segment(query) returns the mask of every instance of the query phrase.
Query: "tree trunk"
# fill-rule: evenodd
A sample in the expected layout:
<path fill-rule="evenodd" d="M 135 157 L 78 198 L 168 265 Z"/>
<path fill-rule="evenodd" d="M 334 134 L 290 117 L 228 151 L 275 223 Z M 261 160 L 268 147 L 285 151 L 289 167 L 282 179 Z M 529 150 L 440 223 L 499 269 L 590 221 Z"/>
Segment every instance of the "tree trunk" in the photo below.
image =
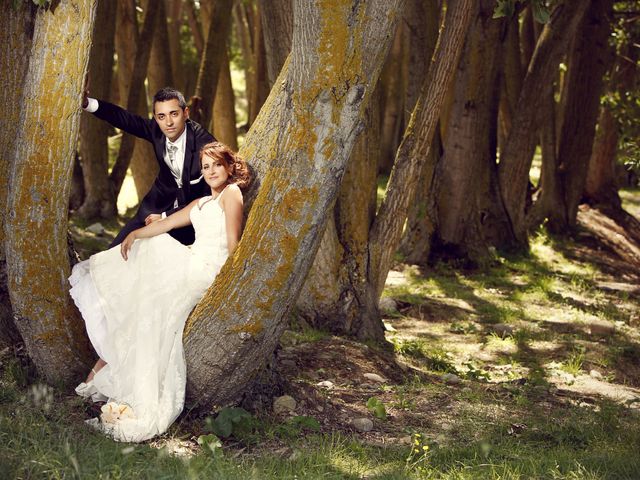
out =
<path fill-rule="evenodd" d="M 80 217 L 87 219 L 98 217 L 105 218 L 112 218 L 117 214 L 116 201 L 109 182 L 108 161 L 108 140 L 109 125 L 90 114 L 82 114 L 80 125 L 80 155 L 86 195 L 83 203 L 76 213 Z M 93 41 L 89 64 L 89 83 L 92 95 L 98 98 L 108 99 L 111 86 L 113 63 L 116 9 L 117 3 L 110 0 L 98 0 L 93 36 Z"/>
<path fill-rule="evenodd" d="M 378 172 L 386 174 L 390 172 L 393 165 L 396 150 L 401 140 L 404 118 L 404 107 L 403 102 L 405 95 L 404 80 L 401 73 L 404 56 L 403 48 L 404 40 L 404 29 L 401 23 L 396 32 L 391 50 L 381 76 L 382 96 L 382 107 L 381 111 L 382 117 L 380 137 L 379 143 L 381 152 L 379 160 Z"/>
<path fill-rule="evenodd" d="M 561 56 L 588 6 L 588 2 L 571 1 L 558 4 L 554 9 L 550 19 L 539 38 L 521 90 L 513 119 L 512 127 L 501 152 L 499 167 L 499 181 L 503 204 L 506 209 L 511 227 L 517 241 L 523 247 L 528 246 L 528 237 L 526 225 L 525 208 L 531 163 L 536 143 L 542 102 L 546 100 L 547 96 L 553 85 L 550 79 L 555 76 Z"/>
<path fill-rule="evenodd" d="M 482 0 L 474 12 L 475 20 L 467 39 L 464 53 L 456 74 L 454 92 L 454 100 L 451 108 L 447 136 L 444 140 L 444 155 L 438 169 L 437 217 L 438 221 L 437 233 L 442 248 L 475 261 L 487 257 L 490 244 L 482 234 L 482 225 L 491 220 L 492 224 L 504 214 L 499 208 L 499 202 L 490 197 L 491 173 L 495 168 L 497 133 L 498 78 L 502 53 L 501 33 L 505 23 L 492 18 L 495 3 L 491 0 Z M 488 208 L 479 208 L 486 197 L 490 198 Z"/>
<path fill-rule="evenodd" d="M 521 62 L 521 56 L 518 15 L 513 17 L 508 23 L 506 27 L 507 31 L 505 44 L 502 80 L 503 89 L 500 101 L 500 135 L 501 141 L 507 137 L 510 131 L 514 112 L 522 86 L 522 82 L 524 77 L 524 73 Z"/>
<path fill-rule="evenodd" d="M 124 62 L 119 64 L 119 75 L 121 86 L 129 79 L 125 109 L 141 114 L 144 109 L 144 116 L 148 115 L 144 86 L 156 21 L 158 9 L 158 2 L 151 0 L 147 0 L 146 9 L 141 35 L 135 35 L 136 39 L 135 57 L 129 74 L 124 70 L 129 68 Z M 136 167 L 132 167 L 132 172 L 135 180 L 137 175 L 136 189 L 140 198 L 146 194 L 157 173 L 158 166 L 154 160 L 155 156 L 152 148 L 148 147 L 147 142 L 137 141 L 134 136 L 123 133 L 117 158 L 110 175 L 110 181 L 115 195 L 119 194 L 133 155 L 134 149 L 137 145 L 144 145 L 142 153 L 137 158 Z M 118 26 L 135 25 L 135 9 L 127 14 L 127 21 L 119 22 Z M 126 12 L 132 4 L 130 0 L 123 0 L 119 5 L 118 12 Z M 118 30 L 116 41 L 116 49 L 124 39 Z M 150 171 L 155 168 L 153 177 L 149 183 Z M 149 162 L 149 157 L 153 162 Z"/>
<path fill-rule="evenodd" d="M 227 43 L 227 39 L 230 29 L 230 17 L 233 0 L 216 0 L 211 11 L 211 16 L 208 22 L 208 30 L 201 62 L 190 114 L 194 121 L 209 129 L 212 117 L 213 104 Z"/>
<path fill-rule="evenodd" d="M 251 12 L 253 19 L 251 23 L 253 28 L 251 32 L 253 49 L 252 48 L 251 67 L 253 73 L 248 108 L 249 126 L 254 122 L 269 92 L 269 85 L 266 68 L 266 54 L 263 33 L 263 27 L 259 12 L 260 8 L 258 4 Z"/>
<path fill-rule="evenodd" d="M 601 107 L 596 136 L 590 161 L 584 195 L 588 202 L 595 205 L 604 206 L 611 210 L 621 210 L 621 204 L 615 172 L 619 133 L 618 121 L 614 116 L 609 102 L 604 102 Z M 637 64 L 640 53 L 638 48 L 632 46 L 632 42 L 628 41 L 622 48 L 615 60 L 609 83 L 609 91 L 613 94 L 635 91 L 638 75 L 638 68 Z"/>
<path fill-rule="evenodd" d="M 272 166 L 263 179 L 259 194 L 253 205 L 240 244 L 188 321 L 185 331 L 185 350 L 189 372 L 188 391 L 199 404 L 224 404 L 239 397 L 271 355 L 287 322 L 287 315 L 302 286 L 320 242 L 328 214 L 338 192 L 341 179 L 358 132 L 371 91 L 368 86 L 376 83 L 398 14 L 400 0 L 374 0 L 364 3 L 357 0 L 319 3 L 296 0 L 294 11 L 299 21 L 295 22 L 291 63 L 280 100 L 270 99 L 260 116 L 278 119 L 277 123 L 255 121 L 263 129 L 250 131 L 249 148 L 240 150 L 243 156 L 252 161 L 255 142 L 276 146 L 269 152 L 268 161 Z M 284 107 L 275 117 L 270 109 L 275 106 Z"/>
<path fill-rule="evenodd" d="M 425 178 L 431 178 L 434 166 L 425 167 L 438 123 L 438 119 L 462 52 L 465 37 L 468 31 L 473 9 L 473 0 L 454 0 L 449 3 L 437 47 L 421 90 L 421 96 L 417 102 L 402 142 L 398 150 L 387 188 L 386 195 L 371 229 L 370 238 L 370 262 L 369 281 L 376 294 L 375 299 L 380 297 L 391 263 L 392 258 L 400 242 L 403 226 L 416 192 L 418 179 L 423 171 Z"/>
<path fill-rule="evenodd" d="M 213 133 L 216 138 L 229 146 L 234 150 L 238 149 L 235 109 L 235 98 L 233 88 L 232 88 L 228 50 L 225 45 L 224 50 L 217 91 L 213 104 Z"/>
<path fill-rule="evenodd" d="M 440 6 L 436 0 L 425 2 L 421 0 L 410 0 L 405 13 L 405 19 L 407 23 L 408 49 L 408 65 L 407 84 L 405 104 L 405 125 L 409 122 L 411 113 L 419 96 L 421 84 L 428 70 L 430 60 L 437 43 L 440 20 Z M 431 182 L 432 178 L 425 178 L 431 172 L 421 172 L 415 199 L 410 208 L 404 235 L 400 246 L 400 250 L 408 263 L 421 264 L 426 263 L 430 252 L 431 236 L 434 231 L 435 213 L 433 209 Z M 441 138 L 437 128 L 434 137 L 434 143 L 430 149 L 430 158 L 424 165 L 436 165 L 442 153 Z"/>
<path fill-rule="evenodd" d="M 14 148 L 9 155 L 12 162 L 8 200 L 8 216 L 5 225 L 8 284 L 15 322 L 25 342 L 27 351 L 43 378 L 50 382 L 74 380 L 79 371 L 86 369 L 82 362 L 89 359 L 89 344 L 84 333 L 83 324 L 68 294 L 67 213 L 71 175 L 80 121 L 80 99 L 87 68 L 95 10 L 95 0 L 61 0 L 54 9 L 39 9 L 35 21 L 35 27 L 24 84 L 24 93 L 16 103 L 20 105 L 21 113 L 17 126 Z"/>
<path fill-rule="evenodd" d="M 25 79 L 27 73 L 34 26 L 35 6 L 31 3 L 21 2 L 14 8 L 6 8 L 4 13 L 6 24 L 0 32 L 0 79 L 3 87 L 0 91 L 0 97 L 3 107 L 3 128 L 0 134 L 0 149 L 3 153 L 0 157 L 0 319 L 0 347 L 18 343 L 21 338 L 13 321 L 12 312 L 7 283 L 7 271 L 5 245 L 5 229 L 9 216 L 9 212 L 6 207 L 8 202 L 9 176 L 14 158 L 11 154 L 15 148 L 21 112 L 23 108 L 22 99 Z"/>
<path fill-rule="evenodd" d="M 372 317 L 378 321 L 377 302 L 367 281 L 369 228 L 375 216 L 377 183 L 376 176 L 379 152 L 378 143 L 380 128 L 376 102 L 372 100 L 366 115 L 366 125 L 351 153 L 337 200 L 329 219 L 318 251 L 300 294 L 297 305 L 299 315 L 309 324 L 316 328 L 341 334 L 360 335 L 364 338 L 376 338 L 375 331 L 370 335 L 358 328 L 359 317 Z"/>
<path fill-rule="evenodd" d="M 166 10 L 164 1 L 158 1 L 157 23 L 153 38 L 148 68 L 148 84 L 150 97 L 162 88 L 174 85 L 174 72 L 176 68 L 173 65 L 172 61 Z"/>
<path fill-rule="evenodd" d="M 611 30 L 610 17 L 613 0 L 592 0 L 574 40 L 567 71 L 563 119 L 558 143 L 558 185 L 561 189 L 561 203 L 545 213 L 549 220 L 547 226 L 552 232 L 564 232 L 575 227 L 578 208 L 584 189 L 589 161 L 591 154 L 603 83 L 603 78 L 608 62 L 607 57 L 610 51 L 607 42 Z"/>
<path fill-rule="evenodd" d="M 272 87 L 290 52 L 293 28 L 293 9 L 291 0 L 259 0 L 259 7 L 263 29 L 266 57 L 265 59 L 268 76 L 269 86 Z"/>
<path fill-rule="evenodd" d="M 169 51 L 171 59 L 173 78 L 173 86 L 185 94 L 187 94 L 186 68 L 183 62 L 180 37 L 180 30 L 182 23 L 183 12 L 182 10 L 183 0 L 166 0 L 167 14 L 167 25 L 169 41 Z"/>

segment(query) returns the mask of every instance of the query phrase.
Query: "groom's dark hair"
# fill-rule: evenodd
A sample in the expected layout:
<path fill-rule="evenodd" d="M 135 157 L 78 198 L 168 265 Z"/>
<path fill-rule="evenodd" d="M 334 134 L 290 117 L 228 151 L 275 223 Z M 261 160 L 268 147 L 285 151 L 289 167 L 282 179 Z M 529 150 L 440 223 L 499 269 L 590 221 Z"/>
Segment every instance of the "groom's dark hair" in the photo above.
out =
<path fill-rule="evenodd" d="M 153 98 L 153 106 L 155 107 L 155 102 L 161 102 L 168 101 L 174 99 L 178 100 L 180 107 L 184 110 L 187 106 L 184 96 L 181 92 L 171 87 L 164 87 L 155 94 Z"/>

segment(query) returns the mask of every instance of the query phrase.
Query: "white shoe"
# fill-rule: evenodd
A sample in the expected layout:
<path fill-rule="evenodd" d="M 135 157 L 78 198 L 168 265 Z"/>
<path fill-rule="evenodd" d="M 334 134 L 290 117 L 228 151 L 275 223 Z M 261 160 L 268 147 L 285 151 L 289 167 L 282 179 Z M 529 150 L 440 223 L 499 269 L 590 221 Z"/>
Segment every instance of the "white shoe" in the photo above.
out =
<path fill-rule="evenodd" d="M 109 398 L 98 391 L 92 380 L 87 383 L 83 382 L 78 385 L 75 389 L 76 394 L 84 398 L 90 398 L 94 402 L 106 402 Z"/>

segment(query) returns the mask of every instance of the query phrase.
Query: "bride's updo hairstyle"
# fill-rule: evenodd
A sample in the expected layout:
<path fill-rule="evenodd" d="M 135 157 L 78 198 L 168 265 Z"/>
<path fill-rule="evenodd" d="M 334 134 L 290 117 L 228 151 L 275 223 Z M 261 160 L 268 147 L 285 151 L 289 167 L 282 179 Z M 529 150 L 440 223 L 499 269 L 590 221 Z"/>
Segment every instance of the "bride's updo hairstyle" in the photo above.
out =
<path fill-rule="evenodd" d="M 201 166 L 204 155 L 214 159 L 223 164 L 229 173 L 229 183 L 233 183 L 243 190 L 247 188 L 251 182 L 251 176 L 247 164 L 239 155 L 234 152 L 226 145 L 220 142 L 214 141 L 203 146 L 200 152 L 200 162 Z"/>

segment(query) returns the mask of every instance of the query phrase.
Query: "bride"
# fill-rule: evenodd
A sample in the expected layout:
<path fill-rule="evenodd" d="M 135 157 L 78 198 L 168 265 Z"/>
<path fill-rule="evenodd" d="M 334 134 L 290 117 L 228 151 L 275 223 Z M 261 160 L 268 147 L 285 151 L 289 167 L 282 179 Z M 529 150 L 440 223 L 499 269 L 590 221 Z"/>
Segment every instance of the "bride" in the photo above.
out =
<path fill-rule="evenodd" d="M 85 381 L 75 389 L 78 394 L 96 401 L 106 401 L 99 419 L 88 421 L 115 439 L 121 441 L 140 442 L 166 431 L 183 409 L 185 395 L 186 371 L 182 342 L 182 331 L 189 313 L 202 297 L 226 260 L 238 244 L 241 232 L 243 199 L 240 188 L 248 187 L 250 179 L 246 164 L 226 146 L 217 141 L 204 146 L 200 152 L 202 174 L 211 191 L 211 196 L 200 198 L 174 214 L 130 233 L 120 245 L 99 253 L 74 266 L 70 279 L 71 287 L 70 293 L 83 317 L 89 338 L 99 358 Z M 185 226 L 192 223 L 196 234 L 195 244 L 186 247 L 166 233 L 171 229 Z"/>

